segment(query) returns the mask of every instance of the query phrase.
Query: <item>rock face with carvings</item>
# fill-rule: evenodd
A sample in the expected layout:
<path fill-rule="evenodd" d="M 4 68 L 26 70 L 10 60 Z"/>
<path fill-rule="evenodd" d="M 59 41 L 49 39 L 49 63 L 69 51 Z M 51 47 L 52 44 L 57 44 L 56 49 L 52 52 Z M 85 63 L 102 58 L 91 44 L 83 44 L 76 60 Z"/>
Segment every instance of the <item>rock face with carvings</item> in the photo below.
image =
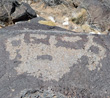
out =
<path fill-rule="evenodd" d="M 110 36 L 104 35 L 92 35 L 81 33 L 70 32 L 58 27 L 52 27 L 38 23 L 43 18 L 36 18 L 28 22 L 19 23 L 13 26 L 8 27 L 0 30 L 0 94 L 1 98 L 39 98 L 37 97 L 44 98 L 74 98 L 72 97 L 81 98 L 110 98 L 110 74 L 109 76 L 110 70 Z"/>

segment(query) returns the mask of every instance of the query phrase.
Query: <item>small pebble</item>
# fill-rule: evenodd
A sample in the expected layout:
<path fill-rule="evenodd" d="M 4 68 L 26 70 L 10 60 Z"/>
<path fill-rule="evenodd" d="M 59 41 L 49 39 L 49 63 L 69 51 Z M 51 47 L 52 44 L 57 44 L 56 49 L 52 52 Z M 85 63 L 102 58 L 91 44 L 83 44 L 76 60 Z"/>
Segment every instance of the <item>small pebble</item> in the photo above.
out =
<path fill-rule="evenodd" d="M 67 16 L 64 20 L 65 22 L 69 20 L 69 18 Z"/>
<path fill-rule="evenodd" d="M 50 16 L 47 18 L 53 22 L 55 22 L 55 19 L 51 16 Z"/>
<path fill-rule="evenodd" d="M 38 15 L 37 13 L 37 17 L 41 17 Z"/>
<path fill-rule="evenodd" d="M 76 26 L 74 26 L 74 29 L 78 29 L 78 27 Z"/>
<path fill-rule="evenodd" d="M 96 33 L 100 35 L 101 33 L 100 32 Z"/>
<path fill-rule="evenodd" d="M 63 22 L 64 27 L 65 26 L 69 25 L 69 22 L 67 21 L 65 22 Z"/>

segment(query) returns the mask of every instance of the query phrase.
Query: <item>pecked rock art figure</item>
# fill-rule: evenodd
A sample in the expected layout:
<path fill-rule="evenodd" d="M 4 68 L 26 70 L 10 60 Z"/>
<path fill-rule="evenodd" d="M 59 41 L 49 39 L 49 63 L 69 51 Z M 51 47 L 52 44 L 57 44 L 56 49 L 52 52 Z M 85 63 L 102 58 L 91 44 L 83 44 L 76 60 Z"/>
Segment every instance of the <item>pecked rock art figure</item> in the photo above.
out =
<path fill-rule="evenodd" d="M 101 45 L 94 42 L 94 36 L 88 36 L 84 35 L 80 36 L 63 36 L 40 34 L 21 34 L 14 37 L 7 39 L 6 44 L 6 51 L 9 52 L 9 59 L 12 60 L 16 59 L 17 60 L 21 62 L 15 69 L 17 71 L 18 75 L 25 73 L 25 72 L 29 74 L 27 75 L 33 76 L 37 78 L 42 77 L 41 79 L 44 81 L 55 80 L 55 81 L 59 81 L 59 79 L 63 77 L 63 75 L 69 72 L 70 72 L 70 68 L 75 64 L 78 64 L 81 60 L 83 57 L 88 62 L 84 64 L 89 71 L 100 70 L 102 66 L 103 65 L 99 62 L 105 58 L 106 57 L 105 52 L 106 54 L 106 49 L 102 46 Z"/>
<path fill-rule="evenodd" d="M 50 98 L 56 97 L 57 98 L 74 98 L 72 97 L 81 98 L 107 98 L 110 94 L 110 86 L 109 82 L 110 80 L 109 76 L 110 70 L 110 44 L 109 46 L 110 39 L 110 35 L 89 35 L 82 33 L 76 33 L 63 30 L 52 29 L 48 29 L 43 25 L 38 24 L 33 26 L 33 28 L 30 28 L 30 24 L 26 22 L 26 24 L 18 24 L 14 26 L 3 29 L 1 29 L 0 35 L 0 98 L 29 98 L 27 97 L 35 98 L 35 96 L 43 98 L 49 97 Z M 40 27 L 43 28 L 41 31 Z"/>

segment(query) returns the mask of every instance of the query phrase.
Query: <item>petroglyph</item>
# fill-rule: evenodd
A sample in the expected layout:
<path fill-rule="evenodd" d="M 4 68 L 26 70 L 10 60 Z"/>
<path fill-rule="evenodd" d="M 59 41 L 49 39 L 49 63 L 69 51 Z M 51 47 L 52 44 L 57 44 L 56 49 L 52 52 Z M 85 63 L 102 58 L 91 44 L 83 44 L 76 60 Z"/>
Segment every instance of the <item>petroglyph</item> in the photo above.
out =
<path fill-rule="evenodd" d="M 75 37 L 64 37 L 63 36 L 62 41 L 68 41 L 66 42 L 70 41 L 68 42 L 74 42 L 82 39 L 78 36 Z"/>
<path fill-rule="evenodd" d="M 105 52 L 106 52 L 105 48 L 98 44 L 94 42 L 93 41 L 94 36 L 88 36 L 88 41 L 84 43 L 85 48 L 76 49 L 72 49 L 64 47 L 56 47 L 56 44 L 61 40 L 56 39 L 56 36 L 54 35 L 49 35 L 50 36 L 48 40 L 49 41 L 49 45 L 42 43 L 35 43 L 37 44 L 31 43 L 36 39 L 43 39 L 47 37 L 48 35 L 38 34 L 29 34 L 30 38 L 30 42 L 28 44 L 26 43 L 24 38 L 25 34 L 20 34 L 22 35 L 18 35 L 12 38 L 7 39 L 6 46 L 6 51 L 8 51 L 10 55 L 9 54 L 9 59 L 12 60 L 16 59 L 22 62 L 14 69 L 16 70 L 18 74 L 22 74 L 22 73 L 26 72 L 30 75 L 37 77 L 37 78 L 42 77 L 41 79 L 45 81 L 51 80 L 55 80 L 58 81 L 62 76 L 70 71 L 70 67 L 74 65 L 74 64 L 78 64 L 78 60 L 79 62 L 82 56 L 87 56 L 88 58 L 88 64 L 86 65 L 89 70 L 91 71 L 97 69 L 98 71 L 101 67 L 102 66 L 100 62 L 105 56 Z M 79 36 L 71 36 L 71 38 L 67 36 L 66 38 L 65 36 L 60 38 L 63 41 L 73 42 L 74 43 L 80 40 L 81 41 L 83 41 L 81 37 Z M 89 47 L 94 46 L 98 48 L 98 54 L 91 51 Z M 13 45 L 12 42 L 15 41 L 20 41 L 20 45 Z M 17 54 L 21 55 L 21 58 L 17 58 Z M 32 38 L 33 36 L 34 38 L 34 39 Z"/>

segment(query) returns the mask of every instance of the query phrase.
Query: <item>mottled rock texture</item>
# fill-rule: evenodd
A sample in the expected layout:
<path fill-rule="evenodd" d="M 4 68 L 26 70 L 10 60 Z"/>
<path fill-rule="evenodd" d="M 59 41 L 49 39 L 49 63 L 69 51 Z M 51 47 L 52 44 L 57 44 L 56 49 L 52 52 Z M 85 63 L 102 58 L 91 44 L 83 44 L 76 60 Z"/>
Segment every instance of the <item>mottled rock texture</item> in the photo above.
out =
<path fill-rule="evenodd" d="M 15 26 L 11 26 L 0 30 L 0 98 L 57 98 L 109 98 L 110 96 L 110 43 L 110 36 L 106 35 L 88 35 L 83 33 L 79 33 L 71 32 L 65 30 L 57 27 L 50 28 L 49 26 L 39 24 L 37 21 L 39 21 L 39 17 L 29 22 L 21 23 L 16 24 Z"/>

